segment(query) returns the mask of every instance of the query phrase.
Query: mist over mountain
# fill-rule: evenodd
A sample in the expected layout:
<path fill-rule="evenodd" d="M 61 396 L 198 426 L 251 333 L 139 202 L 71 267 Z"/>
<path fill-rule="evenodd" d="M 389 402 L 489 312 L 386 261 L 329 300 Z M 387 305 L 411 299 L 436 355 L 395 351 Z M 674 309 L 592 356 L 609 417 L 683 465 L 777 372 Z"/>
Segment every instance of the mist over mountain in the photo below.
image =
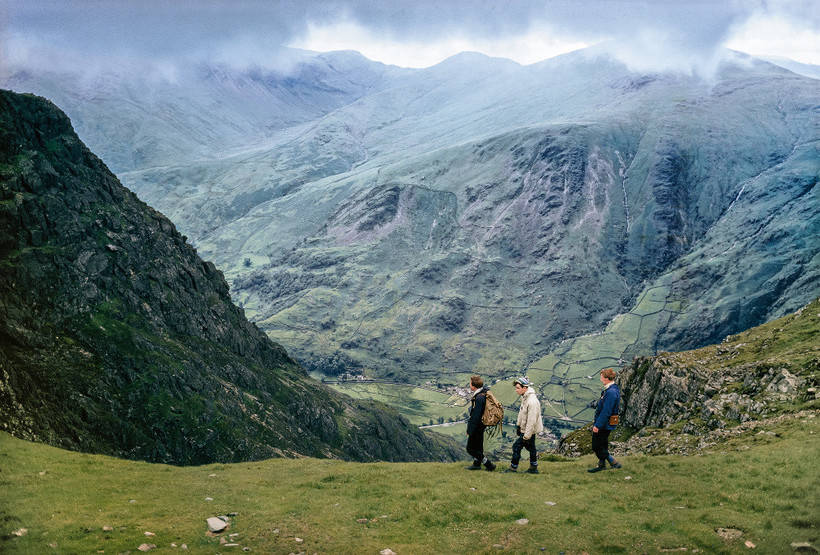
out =
<path fill-rule="evenodd" d="M 526 66 L 467 52 L 424 70 L 397 70 L 342 52 L 304 58 L 296 79 L 252 78 L 252 73 L 205 72 L 186 84 L 126 86 L 139 76 L 111 80 L 105 89 L 83 87 L 72 78 L 13 73 L 9 86 L 45 94 L 60 93 L 82 136 L 109 158 L 126 185 L 169 216 L 203 254 L 226 273 L 234 298 L 257 324 L 307 367 L 330 375 L 350 371 L 414 381 L 444 376 L 458 381 L 473 370 L 493 376 L 538 369 L 553 389 L 541 391 L 569 416 L 579 414 L 566 404 L 589 393 L 571 389 L 594 367 L 662 349 L 694 348 L 792 311 L 818 296 L 820 226 L 817 81 L 736 52 L 728 55 L 711 80 L 681 73 L 637 73 L 594 48 Z M 628 316 L 638 322 L 614 344 L 594 345 L 578 356 L 569 348 L 577 337 L 601 333 Z"/>

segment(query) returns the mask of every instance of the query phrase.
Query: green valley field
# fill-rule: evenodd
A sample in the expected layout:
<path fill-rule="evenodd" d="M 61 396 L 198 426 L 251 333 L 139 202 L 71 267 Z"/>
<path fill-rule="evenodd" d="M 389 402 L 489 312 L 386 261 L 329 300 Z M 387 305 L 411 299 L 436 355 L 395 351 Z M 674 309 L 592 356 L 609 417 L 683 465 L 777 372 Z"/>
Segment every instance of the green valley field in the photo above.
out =
<path fill-rule="evenodd" d="M 280 459 L 228 465 L 173 467 L 77 453 L 22 441 L 0 432 L 0 477 L 3 483 L 0 510 L 0 551 L 12 553 L 136 552 L 141 544 L 156 544 L 155 552 L 181 552 L 184 543 L 189 553 L 242 552 L 244 547 L 255 553 L 377 553 L 388 548 L 397 553 L 526 552 L 605 553 L 678 551 L 720 553 L 754 552 L 789 553 L 793 542 L 818 542 L 818 505 L 817 436 L 820 425 L 814 411 L 768 423 L 769 427 L 737 437 L 699 456 L 624 456 L 624 468 L 593 475 L 584 470 L 593 463 L 590 455 L 577 460 L 545 457 L 540 475 L 467 472 L 460 463 L 358 463 L 312 459 Z M 207 536 L 206 518 L 234 513 L 229 528 L 220 535 Z"/>

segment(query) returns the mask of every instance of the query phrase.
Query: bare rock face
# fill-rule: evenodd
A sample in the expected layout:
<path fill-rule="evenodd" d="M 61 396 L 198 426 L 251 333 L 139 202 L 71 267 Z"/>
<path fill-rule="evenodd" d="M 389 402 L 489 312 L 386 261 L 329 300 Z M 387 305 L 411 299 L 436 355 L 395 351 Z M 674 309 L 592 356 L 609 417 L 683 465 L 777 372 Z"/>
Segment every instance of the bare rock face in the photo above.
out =
<path fill-rule="evenodd" d="M 786 368 L 773 368 L 753 363 L 735 367 L 723 368 L 717 371 L 696 366 L 679 366 L 669 358 L 662 356 L 636 359 L 623 373 L 620 379 L 623 388 L 622 415 L 624 424 L 637 429 L 645 427 L 665 427 L 681 421 L 689 421 L 684 427 L 684 431 L 693 431 L 699 427 L 713 429 L 732 424 L 766 417 L 776 412 L 778 404 L 795 400 L 806 395 L 807 379 L 793 374 Z"/>

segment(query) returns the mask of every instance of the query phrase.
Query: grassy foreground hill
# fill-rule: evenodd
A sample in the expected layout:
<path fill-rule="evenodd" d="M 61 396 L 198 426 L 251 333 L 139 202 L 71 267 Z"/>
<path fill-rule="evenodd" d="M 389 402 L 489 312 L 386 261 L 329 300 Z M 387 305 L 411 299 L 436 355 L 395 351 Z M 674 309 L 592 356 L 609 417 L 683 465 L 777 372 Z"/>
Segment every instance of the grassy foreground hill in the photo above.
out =
<path fill-rule="evenodd" d="M 0 472 L 3 502 L 0 506 L 0 551 L 14 553 L 136 552 L 141 544 L 153 544 L 157 553 L 181 552 L 184 543 L 189 553 L 240 552 L 245 548 L 257 553 L 377 553 L 387 548 L 396 553 L 530 552 L 619 553 L 674 551 L 729 553 L 749 552 L 748 541 L 761 553 L 790 553 L 792 542 L 818 543 L 818 505 L 817 438 L 820 420 L 804 413 L 773 422 L 765 434 L 739 436 L 701 456 L 626 456 L 623 469 L 592 475 L 586 472 L 592 457 L 571 461 L 542 462 L 542 475 L 467 472 L 458 463 L 358 463 L 313 459 L 275 459 L 257 462 L 181 468 L 72 452 L 20 440 L 0 432 Z M 233 513 L 228 530 L 215 536 L 207 535 L 206 518 Z"/>

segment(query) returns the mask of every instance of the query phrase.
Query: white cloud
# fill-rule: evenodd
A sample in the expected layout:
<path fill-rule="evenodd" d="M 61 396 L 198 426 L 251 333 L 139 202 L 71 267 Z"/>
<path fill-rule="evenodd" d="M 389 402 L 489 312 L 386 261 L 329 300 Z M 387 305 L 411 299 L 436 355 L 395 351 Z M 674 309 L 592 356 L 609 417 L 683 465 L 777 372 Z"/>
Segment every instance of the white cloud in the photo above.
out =
<path fill-rule="evenodd" d="M 820 65 L 820 33 L 814 28 L 807 25 L 803 25 L 792 19 L 788 19 L 782 16 L 765 14 L 760 13 L 755 15 L 742 24 L 736 27 L 731 37 L 727 43 L 727 47 L 736 50 L 757 56 L 776 56 L 788 58 L 802 63 Z"/>
<path fill-rule="evenodd" d="M 448 33 L 432 39 L 407 39 L 397 40 L 377 30 L 366 28 L 353 21 L 347 20 L 325 25 L 309 24 L 305 35 L 292 42 L 287 46 L 315 51 L 356 50 L 372 60 L 403 67 L 428 67 L 460 52 L 469 51 L 480 52 L 489 56 L 507 58 L 525 65 L 533 63 L 561 54 L 589 46 L 588 42 L 558 37 L 545 28 L 530 27 L 526 33 L 513 36 L 478 37 L 456 32 Z"/>

